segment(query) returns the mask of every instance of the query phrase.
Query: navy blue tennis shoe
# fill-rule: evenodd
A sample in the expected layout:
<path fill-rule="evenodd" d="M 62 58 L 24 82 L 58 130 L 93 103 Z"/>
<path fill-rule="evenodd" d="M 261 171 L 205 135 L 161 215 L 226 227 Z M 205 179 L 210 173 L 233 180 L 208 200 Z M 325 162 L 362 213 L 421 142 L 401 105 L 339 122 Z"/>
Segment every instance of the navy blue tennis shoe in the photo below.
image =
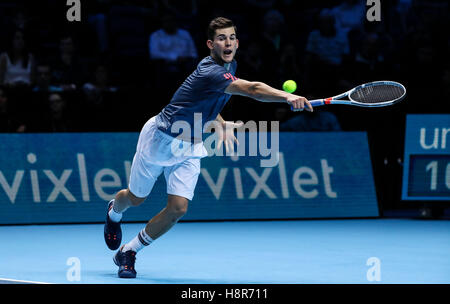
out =
<path fill-rule="evenodd" d="M 119 278 L 136 278 L 135 262 L 136 260 L 136 252 L 129 250 L 123 253 L 121 249 L 120 248 L 113 258 L 114 263 L 118 266 L 119 266 L 118 274 Z"/>
<path fill-rule="evenodd" d="M 122 232 L 121 227 L 120 225 L 121 221 L 117 222 L 112 221 L 109 217 L 108 213 L 111 209 L 113 206 L 113 200 L 111 200 L 108 205 L 106 219 L 104 227 L 104 237 L 106 244 L 107 245 L 109 249 L 114 250 L 118 249 L 121 243 L 122 237 Z"/>

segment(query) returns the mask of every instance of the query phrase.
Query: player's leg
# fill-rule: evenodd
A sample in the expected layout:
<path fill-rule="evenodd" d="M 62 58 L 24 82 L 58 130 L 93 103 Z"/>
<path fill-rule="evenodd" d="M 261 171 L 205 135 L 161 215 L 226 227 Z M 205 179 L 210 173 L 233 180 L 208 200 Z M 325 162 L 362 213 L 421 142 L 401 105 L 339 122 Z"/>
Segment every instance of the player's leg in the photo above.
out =
<path fill-rule="evenodd" d="M 131 169 L 129 189 L 119 191 L 114 201 L 117 203 L 118 209 L 123 211 L 132 206 L 137 206 L 141 204 L 150 193 L 158 177 L 163 172 L 163 167 L 147 164 L 146 167 L 138 166 L 139 162 L 135 159 L 132 163 L 136 164 L 133 170 L 133 164 Z M 129 249 L 125 250 L 123 245 L 117 252 L 113 258 L 114 263 L 119 267 L 118 274 L 120 278 L 136 278 L 136 272 L 134 268 L 135 260 L 135 256 L 138 250 Z M 129 244 L 138 244 L 149 245 L 152 240 L 144 235 L 139 234 L 137 237 L 132 240 Z M 119 244 L 116 249 L 121 245 Z"/>
<path fill-rule="evenodd" d="M 166 207 L 163 209 L 148 222 L 144 229 L 141 230 L 135 238 L 121 248 L 122 251 L 132 250 L 137 252 L 154 241 L 168 231 L 186 214 L 188 206 L 188 199 L 184 197 L 168 194 L 168 201 Z"/>
<path fill-rule="evenodd" d="M 116 250 L 120 245 L 122 237 L 122 233 L 120 225 L 122 217 L 122 213 L 127 209 L 132 206 L 137 206 L 141 204 L 146 198 L 146 197 L 141 198 L 136 196 L 128 189 L 123 189 L 118 192 L 113 200 L 110 201 L 108 205 L 106 219 L 104 227 L 104 238 L 107 245 L 111 250 Z"/>
<path fill-rule="evenodd" d="M 115 250 L 119 248 L 122 238 L 122 234 L 120 224 L 122 218 L 122 214 L 130 207 L 137 206 L 144 202 L 147 197 L 150 193 L 157 179 L 163 170 L 163 167 L 147 163 L 142 158 L 140 153 L 136 152 L 135 156 L 134 156 L 130 174 L 130 181 L 128 189 L 123 189 L 116 194 L 114 199 L 109 202 L 108 207 L 107 215 L 104 228 L 104 238 L 107 245 L 111 250 Z"/>
<path fill-rule="evenodd" d="M 164 170 L 167 186 L 168 200 L 167 206 L 147 224 L 145 231 L 154 239 L 158 238 L 168 231 L 186 214 L 188 207 L 188 202 L 193 198 L 196 185 L 200 171 L 200 158 L 190 158 L 181 163 L 171 167 L 166 167 Z"/>
<path fill-rule="evenodd" d="M 192 200 L 200 169 L 200 159 L 187 159 L 182 163 L 169 167 L 164 167 L 164 172 L 167 184 L 168 201 L 166 207 L 163 209 L 148 222 L 146 226 L 133 240 L 122 247 L 122 251 L 132 250 L 137 252 L 161 236 L 168 231 L 186 214 L 189 200 Z"/>
<path fill-rule="evenodd" d="M 138 252 L 168 231 L 182 218 L 187 211 L 188 205 L 188 199 L 184 197 L 168 194 L 168 201 L 166 207 L 163 209 L 149 221 L 145 227 L 140 231 L 136 237 L 122 247 L 121 251 L 125 252 L 130 250 L 136 252 Z"/>
<path fill-rule="evenodd" d="M 136 151 L 132 163 L 130 175 L 130 183 L 128 189 L 120 190 L 112 201 L 113 208 L 111 208 L 110 215 L 113 220 L 120 221 L 121 215 L 122 213 L 132 206 L 138 206 L 144 201 L 152 189 L 157 178 L 162 173 L 163 167 L 154 164 L 149 162 L 148 159 L 149 146 L 159 146 L 154 142 L 159 140 L 155 136 L 154 128 L 155 128 L 154 118 L 151 118 L 143 127 L 139 135 Z"/>
<path fill-rule="evenodd" d="M 138 234 L 133 240 L 123 246 L 117 253 L 114 260 L 119 267 L 119 277 L 124 278 L 133 278 L 137 275 L 134 266 L 135 256 L 140 250 L 149 245 L 155 240 L 160 237 L 168 231 L 186 214 L 188 206 L 188 201 L 192 199 L 200 171 L 200 159 L 188 159 L 182 163 L 169 167 L 164 168 L 167 185 L 168 201 L 166 207 L 150 220 L 147 224 Z"/>
<path fill-rule="evenodd" d="M 188 208 L 188 199 L 184 197 L 175 195 L 170 195 L 169 193 L 167 206 L 162 210 L 148 222 L 145 228 L 146 234 L 153 240 L 155 240 L 171 229 L 186 213 Z"/>
<path fill-rule="evenodd" d="M 138 206 L 145 201 L 146 197 L 139 197 L 135 195 L 128 189 L 121 189 L 116 195 L 114 199 L 114 207 L 113 209 L 115 213 L 121 214 L 126 211 L 129 207 L 136 206 Z"/>

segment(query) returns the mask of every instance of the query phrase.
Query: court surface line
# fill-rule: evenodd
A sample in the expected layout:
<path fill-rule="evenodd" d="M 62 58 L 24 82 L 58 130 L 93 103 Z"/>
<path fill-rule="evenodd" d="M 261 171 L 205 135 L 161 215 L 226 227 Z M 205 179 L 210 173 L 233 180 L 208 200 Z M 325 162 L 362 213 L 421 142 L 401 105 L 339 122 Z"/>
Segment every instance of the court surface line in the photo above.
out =
<path fill-rule="evenodd" d="M 21 280 L 6 278 L 0 278 L 0 284 L 53 284 L 51 283 L 45 282 L 33 281 Z"/>

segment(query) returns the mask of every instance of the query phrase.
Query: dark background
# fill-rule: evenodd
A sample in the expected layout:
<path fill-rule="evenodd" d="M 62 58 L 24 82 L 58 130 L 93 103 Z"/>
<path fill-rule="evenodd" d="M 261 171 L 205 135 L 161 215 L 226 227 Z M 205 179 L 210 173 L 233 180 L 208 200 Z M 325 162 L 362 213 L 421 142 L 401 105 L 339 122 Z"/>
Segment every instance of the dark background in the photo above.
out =
<path fill-rule="evenodd" d="M 209 1 L 203 0 L 181 1 L 159 0 L 149 1 L 81 0 L 81 22 L 70 22 L 65 18 L 68 7 L 65 0 L 42 0 L 38 1 L 0 1 L 0 52 L 10 52 L 19 28 L 25 46 L 23 52 L 32 64 L 30 68 L 31 83 L 7 83 L 0 78 L 0 132 L 138 132 L 146 121 L 161 110 L 184 79 L 209 52 L 206 46 L 206 28 L 210 20 L 217 16 L 227 17 L 235 21 L 240 46 L 236 58 L 238 64 L 237 77 L 253 81 L 261 81 L 280 89 L 284 80 L 293 79 L 298 83 L 297 94 L 312 98 L 322 98 L 338 94 L 364 82 L 379 80 L 395 80 L 407 86 L 407 96 L 405 101 L 389 108 L 372 109 L 338 106 L 316 109 L 315 114 L 290 112 L 287 105 L 261 103 L 234 95 L 221 115 L 227 120 L 260 121 L 279 120 L 284 131 L 367 131 L 379 204 L 384 215 L 393 215 L 395 210 L 416 209 L 429 206 L 438 218 L 443 211 L 425 202 L 404 202 L 400 201 L 405 119 L 407 113 L 450 113 L 450 67 L 448 58 L 450 43 L 449 5 L 447 1 L 421 1 L 417 0 L 381 1 L 381 21 L 369 22 L 366 18 L 366 1 L 297 1 L 283 0 Z M 176 22 L 176 26 L 189 32 L 199 56 L 173 62 L 151 58 L 149 51 L 149 36 L 160 29 L 170 16 Z M 323 38 L 318 45 L 311 40 L 318 35 Z M 69 57 L 68 63 L 61 59 Z"/>

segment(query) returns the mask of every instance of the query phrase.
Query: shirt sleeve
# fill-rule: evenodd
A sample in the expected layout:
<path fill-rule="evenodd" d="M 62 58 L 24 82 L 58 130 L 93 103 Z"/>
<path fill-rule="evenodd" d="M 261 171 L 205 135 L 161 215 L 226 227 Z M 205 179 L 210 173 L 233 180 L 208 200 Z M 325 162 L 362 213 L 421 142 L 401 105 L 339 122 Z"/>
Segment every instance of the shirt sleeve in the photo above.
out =
<path fill-rule="evenodd" d="M 208 77 L 208 81 L 210 85 L 212 90 L 223 93 L 228 86 L 234 81 L 238 79 L 238 78 L 221 66 L 216 66 L 209 72 Z"/>

